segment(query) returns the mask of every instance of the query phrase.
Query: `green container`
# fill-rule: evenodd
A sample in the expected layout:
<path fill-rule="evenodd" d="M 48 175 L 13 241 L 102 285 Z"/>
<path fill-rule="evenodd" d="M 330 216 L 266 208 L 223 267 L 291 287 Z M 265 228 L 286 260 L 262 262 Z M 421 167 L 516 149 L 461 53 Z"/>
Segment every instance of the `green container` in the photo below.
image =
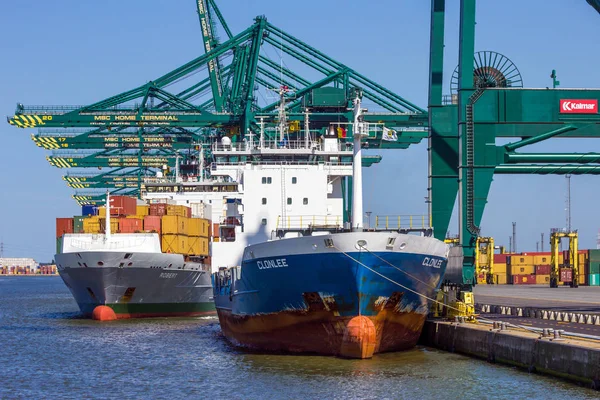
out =
<path fill-rule="evenodd" d="M 58 237 L 56 241 L 56 254 L 61 254 L 62 240 L 63 242 L 62 237 Z"/>
<path fill-rule="evenodd" d="M 83 216 L 75 216 L 73 219 L 74 224 L 73 225 L 74 233 L 83 233 L 83 220 L 87 217 Z"/>
<path fill-rule="evenodd" d="M 590 261 L 600 263 L 600 249 L 591 249 L 587 251 L 589 252 L 589 253 L 588 257 Z"/>
<path fill-rule="evenodd" d="M 600 274 L 600 262 L 594 261 L 590 261 L 589 264 L 589 274 Z"/>
<path fill-rule="evenodd" d="M 589 286 L 600 286 L 600 274 L 590 274 L 589 277 Z"/>

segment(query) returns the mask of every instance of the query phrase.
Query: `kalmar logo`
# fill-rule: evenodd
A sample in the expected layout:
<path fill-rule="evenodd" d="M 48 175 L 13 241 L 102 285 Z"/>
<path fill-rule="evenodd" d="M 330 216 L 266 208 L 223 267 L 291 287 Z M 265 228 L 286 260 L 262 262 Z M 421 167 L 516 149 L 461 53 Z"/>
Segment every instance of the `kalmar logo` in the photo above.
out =
<path fill-rule="evenodd" d="M 578 99 L 580 100 L 564 99 L 560 99 L 560 113 L 585 113 L 589 114 L 598 112 L 598 100 L 594 99 L 592 100 L 586 99 L 587 100 Z"/>

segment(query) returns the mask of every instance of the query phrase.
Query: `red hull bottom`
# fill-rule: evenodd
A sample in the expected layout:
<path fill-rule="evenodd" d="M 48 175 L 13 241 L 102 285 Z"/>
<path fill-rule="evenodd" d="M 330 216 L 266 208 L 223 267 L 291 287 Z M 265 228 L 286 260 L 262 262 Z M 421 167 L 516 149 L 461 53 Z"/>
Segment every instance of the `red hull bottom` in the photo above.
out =
<path fill-rule="evenodd" d="M 117 313 L 117 319 L 147 318 L 172 317 L 188 317 L 211 316 L 216 316 L 217 314 L 215 310 L 210 312 L 182 312 L 160 313 L 120 313 L 122 314 Z"/>
<path fill-rule="evenodd" d="M 369 358 L 378 353 L 407 350 L 415 346 L 421 333 L 426 317 L 425 315 L 414 313 L 400 313 L 384 310 L 373 316 L 337 316 L 327 311 L 285 312 L 274 314 L 247 316 L 234 315 L 228 310 L 219 309 L 218 312 L 221 328 L 225 336 L 236 345 L 255 350 L 266 351 L 300 353 L 310 353 L 360 359 Z"/>

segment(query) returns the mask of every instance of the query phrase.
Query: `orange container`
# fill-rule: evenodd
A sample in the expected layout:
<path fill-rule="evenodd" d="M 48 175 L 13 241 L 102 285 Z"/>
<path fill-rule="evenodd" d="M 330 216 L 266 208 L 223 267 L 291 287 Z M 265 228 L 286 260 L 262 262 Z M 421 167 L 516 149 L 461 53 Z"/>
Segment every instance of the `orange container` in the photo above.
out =
<path fill-rule="evenodd" d="M 57 238 L 62 236 L 63 234 L 68 233 L 73 233 L 73 227 L 74 225 L 73 218 L 56 218 L 56 236 Z"/>
<path fill-rule="evenodd" d="M 143 226 L 143 230 L 148 231 L 154 231 L 160 234 L 161 232 L 161 217 L 159 216 L 153 215 L 149 215 L 144 217 Z"/>
<path fill-rule="evenodd" d="M 133 233 L 141 231 L 143 228 L 143 224 L 141 219 L 135 218 L 119 218 L 119 233 Z"/>

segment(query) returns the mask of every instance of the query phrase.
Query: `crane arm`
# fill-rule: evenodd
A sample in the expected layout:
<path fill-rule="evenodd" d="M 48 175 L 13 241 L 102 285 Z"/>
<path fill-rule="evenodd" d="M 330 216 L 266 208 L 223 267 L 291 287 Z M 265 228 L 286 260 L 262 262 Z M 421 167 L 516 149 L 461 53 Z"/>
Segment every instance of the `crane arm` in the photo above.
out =
<path fill-rule="evenodd" d="M 218 45 L 210 16 L 208 5 L 206 0 L 197 0 L 196 2 L 202 33 L 205 52 L 209 53 L 212 49 Z M 224 96 L 220 72 L 220 67 L 218 57 L 216 57 L 208 61 L 209 73 L 215 108 L 217 112 L 223 112 Z"/>

